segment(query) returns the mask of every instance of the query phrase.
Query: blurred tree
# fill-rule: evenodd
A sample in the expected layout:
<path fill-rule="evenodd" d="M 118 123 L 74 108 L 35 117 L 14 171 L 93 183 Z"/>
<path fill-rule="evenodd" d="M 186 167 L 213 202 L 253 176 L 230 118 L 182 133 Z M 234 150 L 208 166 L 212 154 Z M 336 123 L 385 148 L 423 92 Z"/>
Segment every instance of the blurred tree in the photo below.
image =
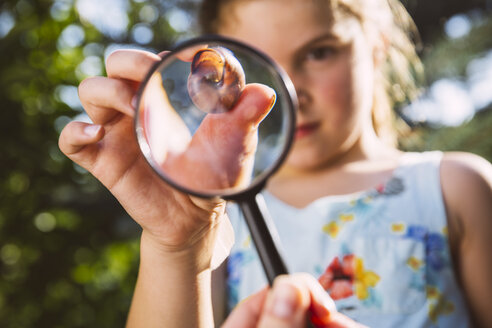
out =
<path fill-rule="evenodd" d="M 442 30 L 440 29 L 449 18 L 459 13 L 464 13 L 476 10 L 483 12 L 492 9 L 492 4 L 490 0 L 470 0 L 466 1 L 458 0 L 436 1 L 408 0 L 401 0 L 413 18 L 425 43 L 434 42 Z"/>
<path fill-rule="evenodd" d="M 74 165 L 59 152 L 57 144 L 58 135 L 64 125 L 75 116 L 83 117 L 83 111 L 77 98 L 76 87 L 84 77 L 104 73 L 104 55 L 118 47 L 131 45 L 160 51 L 186 34 L 179 28 L 187 28 L 186 15 L 180 8 L 188 8 L 191 4 L 181 1 L 179 7 L 172 1 L 161 2 L 157 1 L 63 0 L 52 1 L 9 0 L 0 2 L 0 154 L 0 327 L 56 327 L 123 326 L 133 290 L 138 262 L 138 228 L 103 187 L 81 168 Z"/>
<path fill-rule="evenodd" d="M 83 110 L 78 101 L 76 87 L 86 76 L 104 74 L 104 60 L 108 53 L 119 47 L 133 46 L 158 51 L 181 39 L 193 35 L 190 14 L 196 7 L 196 0 L 3 0 L 0 4 L 0 302 L 0 326 L 5 328 L 22 327 L 108 327 L 123 326 L 133 290 L 138 264 L 138 241 L 139 229 L 103 187 L 81 168 L 74 165 L 59 152 L 57 144 L 58 135 L 64 125 L 75 117 L 84 119 Z M 462 127 L 437 130 L 421 129 L 402 143 L 409 149 L 443 148 L 472 150 L 490 159 L 490 125 L 492 119 L 491 110 Z M 405 1 L 419 22 L 437 22 L 461 10 L 485 7 L 485 1 L 454 1 L 441 0 L 437 1 Z M 449 59 L 448 67 L 458 67 L 456 75 L 463 71 L 453 60 L 457 57 L 453 43 L 444 43 L 433 52 L 426 52 L 430 63 Z M 463 47 L 471 51 L 477 43 L 490 42 L 490 28 L 479 38 L 464 42 Z M 425 41 L 439 30 L 422 23 Z M 430 82 L 446 74 L 431 69 Z"/>
<path fill-rule="evenodd" d="M 459 126 L 443 127 L 434 127 L 426 126 L 415 128 L 411 135 L 400 141 L 400 147 L 409 151 L 440 150 L 445 151 L 461 151 L 470 152 L 479 155 L 492 162 L 492 105 L 476 113 L 472 120 L 466 122 Z"/>
<path fill-rule="evenodd" d="M 424 122 L 414 129 L 410 136 L 400 140 L 400 147 L 406 150 L 417 151 L 429 150 L 460 151 L 472 152 L 481 156 L 492 162 L 492 61 L 492 40 L 490 36 L 492 32 L 492 12 L 475 10 L 468 13 L 461 19 L 468 19 L 470 25 L 461 37 L 452 37 L 445 35 L 443 30 L 437 30 L 433 33 L 440 36 L 423 52 L 423 58 L 427 82 L 430 86 L 433 82 L 445 80 L 456 81 L 462 84 L 465 92 L 470 94 L 470 100 L 474 100 L 472 96 L 478 99 L 474 101 L 476 114 L 458 126 L 447 127 L 437 124 L 431 124 Z M 481 84 L 476 90 L 473 95 L 473 84 Z"/>

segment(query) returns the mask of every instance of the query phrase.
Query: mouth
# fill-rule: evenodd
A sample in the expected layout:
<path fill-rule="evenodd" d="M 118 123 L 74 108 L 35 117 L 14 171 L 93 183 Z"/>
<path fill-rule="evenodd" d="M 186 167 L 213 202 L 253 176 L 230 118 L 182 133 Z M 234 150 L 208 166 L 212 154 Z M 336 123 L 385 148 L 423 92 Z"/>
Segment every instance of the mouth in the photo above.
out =
<path fill-rule="evenodd" d="M 306 137 L 310 135 L 316 131 L 319 128 L 320 124 L 319 122 L 314 122 L 312 123 L 308 123 L 300 124 L 296 127 L 295 132 L 295 138 L 298 139 Z"/>

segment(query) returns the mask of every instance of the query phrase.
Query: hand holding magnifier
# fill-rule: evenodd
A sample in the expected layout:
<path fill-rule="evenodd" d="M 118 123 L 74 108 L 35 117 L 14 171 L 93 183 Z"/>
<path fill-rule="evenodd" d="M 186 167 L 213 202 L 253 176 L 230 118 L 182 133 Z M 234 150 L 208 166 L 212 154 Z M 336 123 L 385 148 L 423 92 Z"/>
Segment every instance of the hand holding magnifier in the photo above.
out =
<path fill-rule="evenodd" d="M 207 198 L 218 197 L 238 202 L 243 212 L 270 283 L 280 274 L 286 274 L 287 270 L 276 245 L 276 235 L 259 193 L 264 186 L 268 177 L 278 168 L 285 157 L 292 141 L 292 133 L 294 126 L 296 96 L 291 82 L 269 58 L 257 51 L 236 41 L 215 37 L 197 39 L 183 44 L 164 56 L 145 79 L 139 92 L 138 109 L 135 123 L 139 145 L 148 162 L 161 178 L 181 191 L 197 196 Z"/>

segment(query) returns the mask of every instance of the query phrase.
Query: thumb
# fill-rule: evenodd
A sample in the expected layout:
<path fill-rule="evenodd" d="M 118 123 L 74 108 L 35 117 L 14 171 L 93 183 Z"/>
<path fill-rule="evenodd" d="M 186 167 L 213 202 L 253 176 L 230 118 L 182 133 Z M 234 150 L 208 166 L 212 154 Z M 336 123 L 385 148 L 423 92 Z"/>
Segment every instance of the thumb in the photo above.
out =
<path fill-rule="evenodd" d="M 256 83 L 252 83 L 245 86 L 237 102 L 231 110 L 227 112 L 207 115 L 201 125 L 208 128 L 238 132 L 241 131 L 249 131 L 254 130 L 269 113 L 276 101 L 276 94 L 274 90 L 266 85 Z"/>
<path fill-rule="evenodd" d="M 234 107 L 230 112 L 221 114 L 220 115 L 228 116 L 228 120 L 235 122 L 237 126 L 244 126 L 251 125 L 256 128 L 259 124 L 269 113 L 276 101 L 276 94 L 274 90 L 266 85 L 256 83 L 252 83 L 245 86 L 238 101 Z"/>
<path fill-rule="evenodd" d="M 179 167 L 181 172 L 187 172 L 186 176 L 178 179 L 182 181 L 187 180 L 189 186 L 196 190 L 220 189 L 234 187 L 248 183 L 253 169 L 254 161 L 258 138 L 257 127 L 270 111 L 275 101 L 275 90 L 261 84 L 249 84 L 244 89 L 237 103 L 231 111 L 223 113 L 209 114 L 203 120 L 193 137 L 185 153 L 173 163 L 174 167 Z M 190 172 L 200 172 L 200 177 L 191 181 Z M 197 162 L 201 163 L 198 171 Z M 207 175 L 203 176 L 204 171 Z"/>
<path fill-rule="evenodd" d="M 283 328 L 304 328 L 306 325 L 306 316 L 310 301 L 309 291 L 307 289 L 297 285 L 286 278 L 282 280 L 282 277 L 276 279 L 272 290 L 269 294 L 266 301 L 264 310 L 259 322 L 258 328 L 266 328 L 270 327 Z"/>

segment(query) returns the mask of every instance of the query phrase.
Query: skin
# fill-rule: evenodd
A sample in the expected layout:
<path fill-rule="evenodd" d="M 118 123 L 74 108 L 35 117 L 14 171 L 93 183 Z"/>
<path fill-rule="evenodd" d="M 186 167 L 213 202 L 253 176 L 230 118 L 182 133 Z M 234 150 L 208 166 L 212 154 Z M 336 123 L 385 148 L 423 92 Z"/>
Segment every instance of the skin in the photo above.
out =
<path fill-rule="evenodd" d="M 317 327 L 327 327 L 334 328 L 349 327 L 360 328 L 365 327 L 352 321 L 346 317 L 337 312 L 333 301 L 313 277 L 307 274 L 299 273 L 288 276 L 281 276 L 277 277 L 271 289 L 267 290 L 266 288 L 244 300 L 239 306 L 235 308 L 227 319 L 222 328 L 233 328 L 237 327 L 246 328 L 266 328 L 270 327 L 281 328 L 298 328 L 305 327 L 306 318 L 306 311 L 318 318 L 313 321 Z"/>
<path fill-rule="evenodd" d="M 299 127 L 294 147 L 286 163 L 269 184 L 269 191 L 292 206 L 303 207 L 321 196 L 349 193 L 367 189 L 388 179 L 398 164 L 401 152 L 383 144 L 375 134 L 370 118 L 375 70 L 384 51 L 383 42 L 375 42 L 355 20 L 338 21 L 325 15 L 310 2 L 292 0 L 272 1 L 240 1 L 222 9 L 236 15 L 225 15 L 219 32 L 254 45 L 268 54 L 282 66 L 292 78 L 300 99 Z M 231 235 L 230 225 L 224 212 L 224 203 L 219 200 L 201 200 L 177 192 L 155 177 L 142 157 L 132 135 L 134 110 L 131 105 L 136 88 L 150 67 L 161 58 L 146 52 L 120 51 L 111 55 L 107 62 L 108 78 L 98 77 L 87 79 L 78 87 L 81 101 L 95 125 L 73 122 L 66 127 L 60 137 L 60 148 L 67 156 L 87 169 L 111 191 L 129 213 L 142 227 L 140 271 L 127 325 L 131 327 L 159 327 L 164 321 L 168 327 L 213 327 L 210 288 L 212 262 L 220 263 L 229 250 Z M 492 231 L 490 216 L 492 209 L 492 169 L 489 163 L 473 154 L 445 154 L 441 167 L 442 188 L 449 222 L 449 236 L 455 268 L 476 326 L 492 326 L 492 315 L 488 308 L 487 296 L 492 293 L 492 258 L 486 253 L 492 246 L 488 237 Z M 276 291 L 288 289 L 274 287 L 272 291 L 264 291 L 241 304 L 229 319 L 250 318 L 248 326 L 265 326 L 265 317 L 274 320 L 268 327 L 303 327 L 307 309 L 322 308 L 331 313 L 334 321 L 324 322 L 323 326 L 356 326 L 354 322 L 340 315 L 321 298 L 313 296 L 320 287 L 315 283 L 305 283 L 306 277 L 293 275 L 285 284 L 292 286 L 290 296 L 276 297 Z M 293 305 L 287 320 L 272 309 L 286 300 Z M 269 99 L 267 90 L 254 88 L 252 98 Z M 213 252 L 220 245 L 223 252 Z"/>
<path fill-rule="evenodd" d="M 143 51 L 116 51 L 107 59 L 108 77 L 94 77 L 83 81 L 79 87 L 79 95 L 86 111 L 95 124 L 91 125 L 80 122 L 72 122 L 65 127 L 61 134 L 59 142 L 60 149 L 70 158 L 88 170 L 109 189 L 135 221 L 140 224 L 143 230 L 141 241 L 141 259 L 139 277 L 128 322 L 129 326 L 143 324 L 147 327 L 159 326 L 164 317 L 178 326 L 211 326 L 210 273 L 214 263 L 220 263 L 228 253 L 232 233 L 228 219 L 224 212 L 225 202 L 219 199 L 206 200 L 194 198 L 176 191 L 157 177 L 143 157 L 135 140 L 133 125 L 134 109 L 131 105 L 138 84 L 153 65 L 160 60 L 159 56 Z M 271 89 L 258 85 L 247 85 L 244 93 L 250 96 L 237 103 L 231 115 L 239 118 L 228 125 L 248 149 L 259 119 L 270 110 L 273 94 Z M 206 142 L 213 134 L 213 120 L 208 120 L 202 127 L 205 131 L 196 135 L 189 144 L 202 143 L 201 151 L 208 151 L 213 145 Z M 185 303 L 173 302 L 173 295 L 181 295 L 184 300 L 193 300 Z M 225 166 L 236 172 L 237 168 L 232 162 Z M 192 147 L 192 152 L 199 153 L 201 147 Z M 237 145 L 226 144 L 220 146 L 226 149 Z M 162 299 L 163 303 L 154 303 L 154 299 Z M 161 310 L 161 304 L 171 305 Z M 158 307 L 145 306 L 149 302 Z M 251 117 L 251 112 L 259 114 Z M 157 310 L 160 316 L 154 316 Z M 213 252 L 218 249 L 224 252 Z"/>
<path fill-rule="evenodd" d="M 267 53 L 283 67 L 292 79 L 300 99 L 300 109 L 297 117 L 299 130 L 306 125 L 315 127 L 311 130 L 297 137 L 291 154 L 280 172 L 270 182 L 269 189 L 280 199 L 298 207 L 303 207 L 317 198 L 331 194 L 342 194 L 367 189 L 388 178 L 398 163 L 400 152 L 383 144 L 375 134 L 370 117 L 373 91 L 376 49 L 370 44 L 359 23 L 354 19 L 336 21 L 319 14 L 319 9 L 310 2 L 290 1 L 288 6 L 281 5 L 276 1 L 244 1 L 233 5 L 234 8 L 224 8 L 224 12 L 234 10 L 242 15 L 234 15 L 235 23 L 225 20 L 220 33 L 237 38 L 254 45 Z M 279 38 L 275 30 L 286 31 L 290 38 Z M 253 27 L 246 23 L 253 17 L 260 17 Z M 266 20 L 267 15 L 273 12 L 279 12 Z M 294 192 L 299 186 L 303 189 L 302 193 Z M 294 14 L 297 24 L 292 24 Z"/>
<path fill-rule="evenodd" d="M 289 0 L 288 5 L 275 1 L 265 1 L 239 2 L 223 10 L 236 12 L 234 24 L 226 19 L 220 32 L 240 39 L 256 46 L 271 56 L 284 68 L 292 79 L 300 96 L 301 106 L 298 116 L 299 125 L 314 122 L 319 126 L 310 133 L 297 139 L 292 153 L 280 172 L 270 181 L 269 191 L 288 204 L 302 208 L 322 196 L 350 193 L 367 189 L 387 180 L 398 164 L 400 152 L 384 145 L 376 136 L 369 116 L 374 82 L 374 71 L 380 63 L 383 42 L 376 40 L 371 43 L 368 31 L 363 29 L 356 20 L 329 20 L 319 16 L 319 10 L 309 2 Z M 492 291 L 492 257 L 487 253 L 492 247 L 492 241 L 489 237 L 492 232 L 492 166 L 485 160 L 475 155 L 464 153 L 446 153 L 442 161 L 440 171 L 444 201 L 447 213 L 450 246 L 456 274 L 462 287 L 475 325 L 481 327 L 492 327 L 492 314 L 488 309 L 488 296 Z M 282 31 L 289 38 L 281 38 L 275 31 Z M 323 39 L 323 34 L 333 36 Z M 247 24 L 254 19 L 255 25 Z M 292 23 L 294 14 L 296 25 Z"/>

